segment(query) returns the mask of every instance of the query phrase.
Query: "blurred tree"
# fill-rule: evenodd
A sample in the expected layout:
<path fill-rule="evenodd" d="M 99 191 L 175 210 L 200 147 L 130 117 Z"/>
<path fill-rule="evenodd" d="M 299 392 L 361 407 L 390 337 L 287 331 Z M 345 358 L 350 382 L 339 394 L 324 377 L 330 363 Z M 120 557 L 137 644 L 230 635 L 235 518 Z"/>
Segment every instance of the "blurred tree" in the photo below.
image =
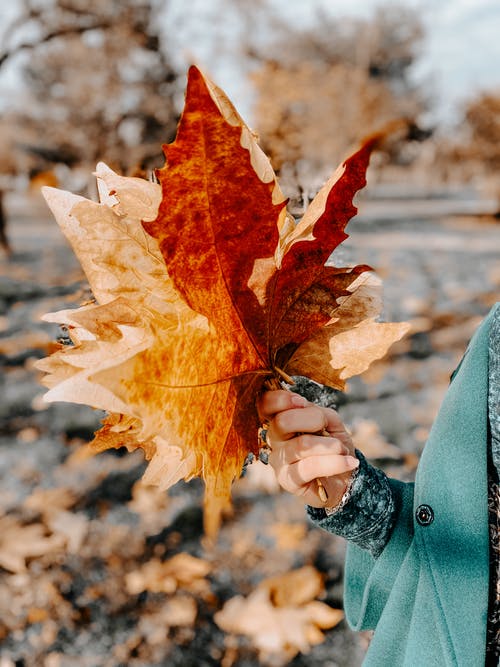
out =
<path fill-rule="evenodd" d="M 500 91 L 482 93 L 466 105 L 464 116 L 464 120 L 470 135 L 469 141 L 465 144 L 464 153 L 471 159 L 481 162 L 487 170 L 500 170 Z"/>
<path fill-rule="evenodd" d="M 455 181 L 472 184 L 489 197 L 497 201 L 496 217 L 500 217 L 500 90 L 491 90 L 482 92 L 464 104 L 459 122 L 451 135 L 441 137 L 434 156 L 434 168 L 444 180 Z"/>
<path fill-rule="evenodd" d="M 126 172 L 152 164 L 162 164 L 161 144 L 172 139 L 178 119 L 175 102 L 179 87 L 179 76 L 173 67 L 157 19 L 164 2 L 152 0 L 52 0 L 43 4 L 35 0 L 24 0 L 24 10 L 6 36 L 12 47 L 6 46 L 0 56 L 0 65 L 19 51 L 29 51 L 29 57 L 23 69 L 28 91 L 21 104 L 13 109 L 19 130 L 17 145 L 31 155 L 36 169 L 58 162 L 71 166 L 78 164 L 93 164 L 100 159 L 106 160 Z"/>
<path fill-rule="evenodd" d="M 486 192 L 495 198 L 497 203 L 496 217 L 500 217 L 500 90 L 481 93 L 478 97 L 469 102 L 466 106 L 464 116 L 464 125 L 469 134 L 469 140 L 465 141 L 462 149 L 457 152 L 459 160 L 467 159 L 474 173 L 483 179 Z"/>
<path fill-rule="evenodd" d="M 321 180 L 363 136 L 390 123 L 397 129 L 397 139 L 423 139 L 429 134 L 418 129 L 418 117 L 427 105 L 423 92 L 412 84 L 409 72 L 417 57 L 424 32 L 418 14 L 409 8 L 391 5 L 379 8 L 371 19 L 336 19 L 324 14 L 312 29 L 282 30 L 282 34 L 262 51 L 250 53 L 261 63 L 253 77 L 257 91 L 256 122 L 264 149 L 270 154 L 275 167 L 287 173 L 293 173 L 303 190 L 310 174 Z M 401 150 L 395 150 L 396 142 L 391 142 L 387 149 L 392 159 L 405 159 Z"/>

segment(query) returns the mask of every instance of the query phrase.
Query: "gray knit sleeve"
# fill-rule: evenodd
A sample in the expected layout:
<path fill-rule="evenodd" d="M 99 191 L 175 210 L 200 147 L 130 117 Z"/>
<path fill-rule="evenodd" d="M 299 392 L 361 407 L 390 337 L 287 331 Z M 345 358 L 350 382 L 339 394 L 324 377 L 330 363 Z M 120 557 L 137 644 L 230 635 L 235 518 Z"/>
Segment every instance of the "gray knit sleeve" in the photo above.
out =
<path fill-rule="evenodd" d="M 310 518 L 320 527 L 330 532 L 343 537 L 363 549 L 367 550 L 375 557 L 379 556 L 388 542 L 396 517 L 396 511 L 392 491 L 387 478 L 384 472 L 370 465 L 362 454 L 356 449 L 356 455 L 360 461 L 360 465 L 352 483 L 347 501 L 340 511 L 327 515 L 324 509 L 307 506 L 307 512 Z"/>

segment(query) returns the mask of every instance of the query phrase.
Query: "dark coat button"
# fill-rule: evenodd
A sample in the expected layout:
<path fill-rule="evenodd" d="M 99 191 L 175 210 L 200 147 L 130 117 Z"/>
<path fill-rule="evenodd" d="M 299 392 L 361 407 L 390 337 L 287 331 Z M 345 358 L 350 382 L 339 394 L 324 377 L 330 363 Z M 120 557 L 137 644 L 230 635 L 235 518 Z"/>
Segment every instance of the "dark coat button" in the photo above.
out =
<path fill-rule="evenodd" d="M 429 505 L 423 504 L 417 508 L 416 513 L 416 518 L 418 523 L 422 526 L 428 526 L 433 522 L 434 518 L 434 513 L 432 508 Z"/>

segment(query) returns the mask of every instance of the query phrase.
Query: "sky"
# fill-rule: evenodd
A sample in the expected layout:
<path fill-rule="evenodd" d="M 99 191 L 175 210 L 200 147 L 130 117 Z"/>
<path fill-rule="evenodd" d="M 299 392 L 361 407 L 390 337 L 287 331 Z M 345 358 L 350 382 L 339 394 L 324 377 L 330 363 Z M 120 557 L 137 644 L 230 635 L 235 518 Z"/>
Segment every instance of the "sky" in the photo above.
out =
<path fill-rule="evenodd" d="M 494 88 L 500 89 L 500 0 L 400 0 L 399 4 L 416 8 L 421 14 L 427 34 L 421 58 L 413 73 L 416 81 L 425 81 L 434 99 L 434 115 L 439 120 L 450 123 L 456 120 L 460 103 L 482 90 Z M 244 117 L 251 122 L 252 108 L 251 89 L 246 78 L 247 73 L 237 56 L 238 42 L 235 13 L 238 2 L 230 0 L 221 5 L 223 0 L 165 0 L 164 24 L 167 30 L 175 25 L 175 35 L 179 45 L 177 52 L 180 65 L 194 61 L 205 69 L 228 94 Z M 294 27 L 312 25 L 319 9 L 340 18 L 344 15 L 369 16 L 375 7 L 381 4 L 387 4 L 387 0 L 267 0 L 269 4 Z M 14 64 L 0 70 L 0 108 L 4 99 L 16 92 L 18 73 Z M 11 20 L 19 11 L 22 5 L 21 0 L 13 0 L 0 4 L 0 41 Z M 249 2 L 251 7 L 260 0 L 238 0 L 242 4 Z"/>
<path fill-rule="evenodd" d="M 420 12 L 427 34 L 423 47 L 422 58 L 414 72 L 416 81 L 425 81 L 433 94 L 437 119 L 452 123 L 457 117 L 459 104 L 483 89 L 500 88 L 500 0 L 401 0 L 398 4 L 415 8 Z M 248 97 L 247 86 L 242 80 L 241 69 L 229 53 L 226 62 L 213 63 L 209 56 L 210 32 L 230 32 L 232 17 L 216 11 L 221 2 L 217 0 L 190 0 L 190 15 L 186 17 L 184 0 L 174 1 L 169 17 L 174 20 L 178 19 L 181 32 L 186 33 L 183 42 L 190 45 L 186 54 L 188 58 L 192 54 L 199 57 L 201 65 L 207 64 L 211 74 L 236 103 L 243 116 L 251 114 L 251 101 Z M 387 4 L 387 0 L 269 0 L 269 4 L 294 26 L 308 26 L 314 23 L 315 16 L 320 9 L 339 18 L 348 15 L 368 17 L 378 5 Z"/>

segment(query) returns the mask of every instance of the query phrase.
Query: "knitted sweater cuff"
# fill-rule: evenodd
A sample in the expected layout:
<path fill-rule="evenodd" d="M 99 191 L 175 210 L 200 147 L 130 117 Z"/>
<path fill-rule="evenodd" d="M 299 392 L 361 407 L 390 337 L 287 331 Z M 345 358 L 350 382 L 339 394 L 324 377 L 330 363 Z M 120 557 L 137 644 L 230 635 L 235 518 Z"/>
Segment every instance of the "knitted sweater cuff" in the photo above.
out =
<path fill-rule="evenodd" d="M 330 532 L 343 537 L 361 548 L 369 551 L 374 557 L 378 557 L 388 542 L 395 520 L 395 505 L 392 491 L 385 473 L 369 464 L 360 451 L 356 450 L 356 456 L 360 461 L 360 465 L 351 485 L 349 496 L 343 507 L 337 512 L 327 515 L 324 509 L 307 506 L 307 512 L 310 518 L 320 527 Z"/>

